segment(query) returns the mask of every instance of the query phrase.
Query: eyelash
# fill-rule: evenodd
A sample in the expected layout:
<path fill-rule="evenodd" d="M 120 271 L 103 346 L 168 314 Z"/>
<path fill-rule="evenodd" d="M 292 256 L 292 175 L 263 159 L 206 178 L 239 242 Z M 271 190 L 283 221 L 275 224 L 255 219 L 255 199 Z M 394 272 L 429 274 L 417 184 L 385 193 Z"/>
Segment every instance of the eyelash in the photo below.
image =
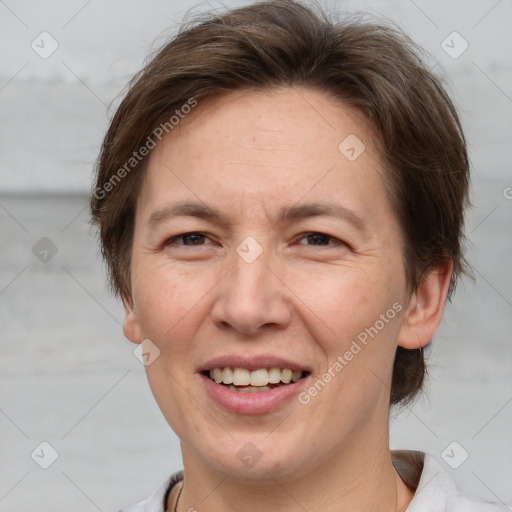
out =
<path fill-rule="evenodd" d="M 347 245 L 342 241 L 324 233 L 320 232 L 305 232 L 301 234 L 301 241 L 306 236 L 312 235 L 315 236 L 321 236 L 333 241 L 337 243 L 332 245 Z M 165 241 L 164 246 L 174 245 L 175 240 L 186 237 L 192 235 L 197 235 L 208 238 L 204 233 L 198 232 L 188 232 L 172 237 Z M 186 247 L 199 247 L 205 244 L 194 245 L 176 244 Z M 314 245 L 311 247 L 319 247 L 326 246 L 323 244 L 319 245 Z M 302 245 L 308 245 L 306 244 L 299 244 Z"/>

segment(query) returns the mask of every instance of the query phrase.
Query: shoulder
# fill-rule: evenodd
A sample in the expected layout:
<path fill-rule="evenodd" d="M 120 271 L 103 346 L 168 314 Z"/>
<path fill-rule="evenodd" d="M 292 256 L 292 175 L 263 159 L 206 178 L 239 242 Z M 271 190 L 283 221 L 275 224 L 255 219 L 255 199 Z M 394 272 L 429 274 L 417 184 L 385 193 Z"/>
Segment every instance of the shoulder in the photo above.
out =
<path fill-rule="evenodd" d="M 137 503 L 122 509 L 118 512 L 165 512 L 165 504 L 167 500 L 167 496 L 174 486 L 177 483 L 183 479 L 183 469 L 174 473 L 169 477 L 160 482 L 156 488 L 148 498 Z"/>
<path fill-rule="evenodd" d="M 447 471 L 435 457 L 427 453 L 405 450 L 391 452 L 394 466 L 401 477 L 408 485 L 415 489 L 414 497 L 405 512 L 508 512 L 512 511 L 504 504 L 484 500 L 457 490 L 455 483 Z"/>

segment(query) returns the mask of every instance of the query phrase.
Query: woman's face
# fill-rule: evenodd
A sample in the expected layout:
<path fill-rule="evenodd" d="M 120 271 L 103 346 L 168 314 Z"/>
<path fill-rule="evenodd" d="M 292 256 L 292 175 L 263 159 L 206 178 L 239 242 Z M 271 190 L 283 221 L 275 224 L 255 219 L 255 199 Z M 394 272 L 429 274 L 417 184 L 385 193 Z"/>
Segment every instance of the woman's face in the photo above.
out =
<path fill-rule="evenodd" d="M 374 443 L 387 442 L 387 427 L 393 359 L 407 304 L 401 232 L 384 188 L 382 163 L 363 116 L 349 107 L 343 107 L 317 92 L 287 88 L 264 94 L 256 91 L 235 92 L 202 102 L 153 149 L 137 204 L 132 259 L 132 302 L 127 310 L 125 333 L 132 341 L 151 340 L 142 344 L 148 355 L 147 377 L 157 402 L 169 424 L 181 439 L 184 459 L 214 470 L 258 477 L 271 470 L 274 476 L 302 472 L 346 450 L 371 450 Z M 268 377 L 286 380 L 289 373 L 270 369 L 303 371 L 305 376 L 294 383 L 268 386 L 254 393 L 258 386 L 236 391 L 211 380 L 202 371 L 216 368 L 233 368 L 238 390 L 252 378 L 253 384 L 263 384 Z M 171 212 L 177 202 L 195 203 L 175 215 Z M 229 383 L 229 369 L 222 373 Z M 220 216 L 205 215 L 212 209 Z"/>

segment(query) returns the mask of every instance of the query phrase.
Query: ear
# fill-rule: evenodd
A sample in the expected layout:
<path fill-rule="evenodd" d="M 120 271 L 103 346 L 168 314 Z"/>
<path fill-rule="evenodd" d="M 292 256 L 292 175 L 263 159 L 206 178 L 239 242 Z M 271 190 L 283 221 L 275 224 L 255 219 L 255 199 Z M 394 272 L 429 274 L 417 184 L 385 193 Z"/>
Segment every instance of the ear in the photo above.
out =
<path fill-rule="evenodd" d="M 125 318 L 123 326 L 123 332 L 126 338 L 132 342 L 136 344 L 140 344 L 142 340 L 141 335 L 140 327 L 137 314 L 135 311 L 133 301 L 131 296 L 123 296 L 122 299 L 125 312 Z"/>
<path fill-rule="evenodd" d="M 415 349 L 426 346 L 431 341 L 436 330 L 440 324 L 449 287 L 453 266 L 453 261 L 448 257 L 422 281 L 411 297 L 398 338 L 397 344 L 406 349 Z"/>

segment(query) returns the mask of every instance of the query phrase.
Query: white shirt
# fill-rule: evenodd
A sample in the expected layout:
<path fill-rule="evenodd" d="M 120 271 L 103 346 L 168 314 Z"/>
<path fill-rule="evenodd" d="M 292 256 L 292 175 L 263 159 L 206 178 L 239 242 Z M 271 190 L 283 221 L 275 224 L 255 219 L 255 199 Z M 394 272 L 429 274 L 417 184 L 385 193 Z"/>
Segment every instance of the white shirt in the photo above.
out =
<path fill-rule="evenodd" d="M 393 464 L 405 483 L 415 490 L 414 496 L 405 512 L 508 512 L 512 509 L 503 504 L 483 500 L 457 491 L 455 484 L 449 474 L 433 456 L 422 452 L 405 450 L 393 450 L 391 453 Z M 147 499 L 129 507 L 123 509 L 119 512 L 165 512 L 165 501 L 169 486 L 174 485 L 182 479 L 183 473 L 179 471 L 162 481 L 154 491 Z"/>

